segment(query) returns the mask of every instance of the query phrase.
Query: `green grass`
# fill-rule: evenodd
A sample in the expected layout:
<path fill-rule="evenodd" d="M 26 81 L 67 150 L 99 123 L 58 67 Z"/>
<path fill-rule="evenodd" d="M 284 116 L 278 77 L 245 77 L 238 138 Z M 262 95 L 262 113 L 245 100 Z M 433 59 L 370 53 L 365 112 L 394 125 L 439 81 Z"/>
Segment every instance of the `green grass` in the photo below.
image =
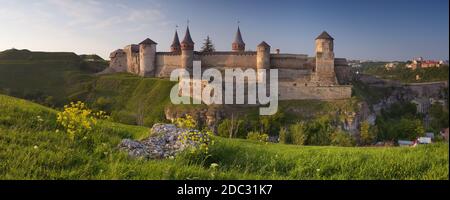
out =
<path fill-rule="evenodd" d="M 116 74 L 100 76 L 96 77 L 93 84 L 93 88 L 76 98 L 87 102 L 95 106 L 98 104 L 98 99 L 101 98 L 106 102 L 105 105 L 99 107 L 111 113 L 115 121 L 130 124 L 136 124 L 150 126 L 157 122 L 161 122 L 165 121 L 164 110 L 166 106 L 171 104 L 169 95 L 172 87 L 175 83 L 168 80 L 149 78 L 144 78 L 129 74 L 123 73 L 121 74 Z"/>
<path fill-rule="evenodd" d="M 142 139 L 149 134 L 148 128 L 121 124 L 104 121 L 89 135 L 93 142 L 89 144 L 71 141 L 63 131 L 55 132 L 58 127 L 55 122 L 56 111 L 40 105 L 0 94 L 0 179 L 448 179 L 449 164 L 448 157 L 448 144 L 441 143 L 413 148 L 395 147 L 383 148 L 294 146 L 278 144 L 265 144 L 247 140 L 215 138 L 216 142 L 210 149 L 211 157 L 201 161 L 186 154 L 182 155 L 172 160 L 147 160 L 129 158 L 126 153 L 118 151 L 116 147 L 122 138 Z M 219 163 L 218 169 L 212 169 L 208 166 L 212 163 Z M 38 121 L 39 115 L 43 122 Z"/>
<path fill-rule="evenodd" d="M 12 50 L 0 52 L 0 93 L 32 100 L 57 106 L 61 106 L 68 102 L 71 95 L 84 91 L 94 78 L 91 73 L 81 68 L 88 63 L 81 60 L 79 56 L 73 53 L 57 52 L 52 53 L 44 52 L 33 52 L 26 50 Z"/>

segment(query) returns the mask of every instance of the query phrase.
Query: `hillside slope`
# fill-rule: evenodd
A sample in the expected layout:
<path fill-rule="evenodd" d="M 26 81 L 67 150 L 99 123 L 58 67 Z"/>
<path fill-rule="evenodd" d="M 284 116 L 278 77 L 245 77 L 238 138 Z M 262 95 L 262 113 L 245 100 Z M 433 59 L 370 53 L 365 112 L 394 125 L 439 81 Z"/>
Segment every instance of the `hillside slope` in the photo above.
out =
<path fill-rule="evenodd" d="M 0 179 L 448 179 L 448 144 L 437 144 L 412 148 L 391 147 L 387 148 L 328 147 L 300 146 L 260 143 L 246 140 L 215 138 L 216 144 L 211 147 L 211 157 L 204 161 L 200 161 L 188 155 L 183 155 L 171 160 L 151 160 L 131 159 L 124 153 L 118 151 L 116 147 L 122 138 L 129 138 L 140 139 L 148 135 L 148 128 L 125 125 L 104 121 L 89 135 L 93 142 L 88 144 L 72 142 L 63 131 L 56 131 L 58 127 L 55 122 L 56 111 L 40 105 L 16 98 L 0 95 Z M 211 163 L 218 163 L 218 168 L 210 168 Z"/>
<path fill-rule="evenodd" d="M 20 50 L 13 49 L 0 52 L 0 93 L 33 100 L 44 104 L 56 106 L 61 106 L 69 100 L 66 97 L 87 87 L 93 78 L 93 73 L 97 68 L 102 69 L 107 66 L 106 61 L 85 61 L 79 56 L 73 53 L 67 52 L 32 52 L 28 50 Z"/>

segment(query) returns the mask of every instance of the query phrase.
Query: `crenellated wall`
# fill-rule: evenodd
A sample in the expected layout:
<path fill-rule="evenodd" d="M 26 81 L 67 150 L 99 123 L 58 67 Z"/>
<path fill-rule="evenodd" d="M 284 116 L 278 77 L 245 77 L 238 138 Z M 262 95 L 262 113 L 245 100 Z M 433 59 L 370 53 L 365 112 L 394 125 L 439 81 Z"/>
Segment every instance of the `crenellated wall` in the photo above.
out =
<path fill-rule="evenodd" d="M 271 54 L 270 60 L 271 68 L 286 69 L 312 69 L 313 65 L 312 64 L 311 59 L 309 59 L 307 55 L 303 54 Z"/>
<path fill-rule="evenodd" d="M 256 68 L 256 52 L 213 52 L 209 53 L 195 53 L 195 60 L 200 60 L 203 68 L 213 68 L 211 67 L 220 68 Z"/>
<path fill-rule="evenodd" d="M 181 54 L 174 53 L 168 52 L 157 52 L 156 55 L 156 63 L 155 76 L 160 78 L 165 77 L 170 77 L 170 74 L 174 69 L 181 68 Z"/>

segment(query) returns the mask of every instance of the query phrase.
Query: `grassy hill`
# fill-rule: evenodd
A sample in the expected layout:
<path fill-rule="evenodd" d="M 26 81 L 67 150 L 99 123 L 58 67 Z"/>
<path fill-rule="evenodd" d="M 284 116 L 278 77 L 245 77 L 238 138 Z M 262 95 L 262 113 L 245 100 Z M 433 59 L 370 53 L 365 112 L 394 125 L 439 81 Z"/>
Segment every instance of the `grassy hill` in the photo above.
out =
<path fill-rule="evenodd" d="M 91 143 L 75 143 L 69 139 L 66 133 L 57 130 L 55 110 L 34 103 L 0 94 L 0 154 L 0 179 L 448 179 L 449 164 L 448 155 L 449 151 L 448 144 L 434 144 L 415 148 L 401 147 L 378 148 L 330 147 L 299 146 L 276 144 L 265 144 L 247 140 L 215 138 L 216 142 L 210 149 L 211 157 L 203 161 L 198 160 L 187 155 L 182 155 L 174 159 L 162 160 L 147 160 L 129 158 L 126 153 L 120 152 L 115 148 L 122 138 L 129 138 L 140 139 L 148 135 L 148 128 L 126 125 L 103 121 L 89 135 Z M 211 163 L 216 163 L 220 166 L 215 169 L 210 167 Z M 138 84 L 150 84 L 145 81 Z"/>
<path fill-rule="evenodd" d="M 115 121 L 130 124 L 136 124 L 150 126 L 157 122 L 165 121 L 164 110 L 165 106 L 170 104 L 169 94 L 172 87 L 175 83 L 168 80 L 146 78 L 124 73 L 122 74 L 117 74 L 100 76 L 96 77 L 90 89 L 84 91 L 83 93 L 75 94 L 70 98 L 75 99 L 80 99 L 89 103 L 98 109 L 108 111 L 112 116 Z"/>
<path fill-rule="evenodd" d="M 7 94 L 18 97 L 35 100 L 35 101 L 49 105 L 61 106 L 69 101 L 67 97 L 82 90 L 84 90 L 93 78 L 92 74 L 99 68 L 105 68 L 106 64 L 96 64 L 91 62 L 83 61 L 80 56 L 73 53 L 61 52 L 32 52 L 28 50 L 20 50 L 13 49 L 0 52 L 0 93 Z"/>

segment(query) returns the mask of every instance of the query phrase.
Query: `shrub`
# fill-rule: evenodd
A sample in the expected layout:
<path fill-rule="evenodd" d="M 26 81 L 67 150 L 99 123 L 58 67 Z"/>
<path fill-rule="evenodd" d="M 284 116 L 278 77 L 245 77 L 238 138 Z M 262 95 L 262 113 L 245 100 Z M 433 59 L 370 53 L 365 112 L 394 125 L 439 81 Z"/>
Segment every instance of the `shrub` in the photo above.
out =
<path fill-rule="evenodd" d="M 244 122 L 243 120 L 225 119 L 218 125 L 217 130 L 219 136 L 227 138 L 245 138 L 245 131 Z"/>
<path fill-rule="evenodd" d="M 292 144 L 300 145 L 304 145 L 307 139 L 307 134 L 305 131 L 305 127 L 304 123 L 298 123 L 291 125 L 289 128 L 289 133 L 291 140 Z"/>
<path fill-rule="evenodd" d="M 277 112 L 276 114 L 269 116 L 261 116 L 259 119 L 259 128 L 260 132 L 269 133 L 267 134 L 273 135 L 277 134 L 282 126 L 282 125 L 286 119 L 285 114 L 282 112 Z"/>
<path fill-rule="evenodd" d="M 68 134 L 70 139 L 74 140 L 76 137 L 80 137 L 84 138 L 88 132 L 92 130 L 97 123 L 97 119 L 107 119 L 108 117 L 103 111 L 95 112 L 86 107 L 87 106 L 83 103 L 79 101 L 75 103 L 72 102 L 68 105 L 64 105 L 64 111 L 57 114 L 57 123 L 63 127 Z"/>
<path fill-rule="evenodd" d="M 348 133 L 347 133 L 340 131 L 335 131 L 331 136 L 331 145 L 338 146 L 343 146 L 347 147 L 354 146 L 355 144 L 354 138 Z"/>
<path fill-rule="evenodd" d="M 185 115 L 185 117 L 183 118 L 177 118 L 174 123 L 176 126 L 180 128 L 193 129 L 197 126 L 197 122 L 195 121 L 191 115 Z"/>
<path fill-rule="evenodd" d="M 269 138 L 268 134 L 261 133 L 257 132 L 249 132 L 247 136 L 247 139 L 252 140 L 258 141 L 261 142 L 268 142 Z"/>
<path fill-rule="evenodd" d="M 374 135 L 374 129 L 371 130 L 370 124 L 366 121 L 365 121 L 361 123 L 360 132 L 360 142 L 362 145 L 366 145 L 371 144 L 375 141 L 376 135 Z"/>
<path fill-rule="evenodd" d="M 319 118 L 307 124 L 306 129 L 305 131 L 307 135 L 307 139 L 305 143 L 305 144 L 310 145 L 329 145 L 330 143 L 330 133 L 332 133 L 332 127 L 330 123 L 330 120 L 325 116 L 320 118 Z"/>
<path fill-rule="evenodd" d="M 201 131 L 192 130 L 188 130 L 184 132 L 179 136 L 183 144 L 190 144 L 190 142 L 194 142 L 196 144 L 190 148 L 191 153 L 194 154 L 200 153 L 201 154 L 207 155 L 209 152 L 209 146 L 214 144 L 214 140 L 212 138 L 213 134 L 211 131 L 207 130 Z"/>
<path fill-rule="evenodd" d="M 284 127 L 280 129 L 279 134 L 279 141 L 280 143 L 289 144 L 291 143 L 291 140 L 290 135 L 286 128 L 284 128 Z"/>
<path fill-rule="evenodd" d="M 208 155 L 209 150 L 209 146 L 214 144 L 214 140 L 212 138 L 213 134 L 211 131 L 207 130 L 199 131 L 193 129 L 198 125 L 191 115 L 187 115 L 183 118 L 178 118 L 175 120 L 175 124 L 177 127 L 186 129 L 186 131 L 182 133 L 179 137 L 179 138 L 183 144 L 189 144 L 194 141 L 195 145 L 191 146 L 190 150 L 192 154 L 201 154 Z"/>

